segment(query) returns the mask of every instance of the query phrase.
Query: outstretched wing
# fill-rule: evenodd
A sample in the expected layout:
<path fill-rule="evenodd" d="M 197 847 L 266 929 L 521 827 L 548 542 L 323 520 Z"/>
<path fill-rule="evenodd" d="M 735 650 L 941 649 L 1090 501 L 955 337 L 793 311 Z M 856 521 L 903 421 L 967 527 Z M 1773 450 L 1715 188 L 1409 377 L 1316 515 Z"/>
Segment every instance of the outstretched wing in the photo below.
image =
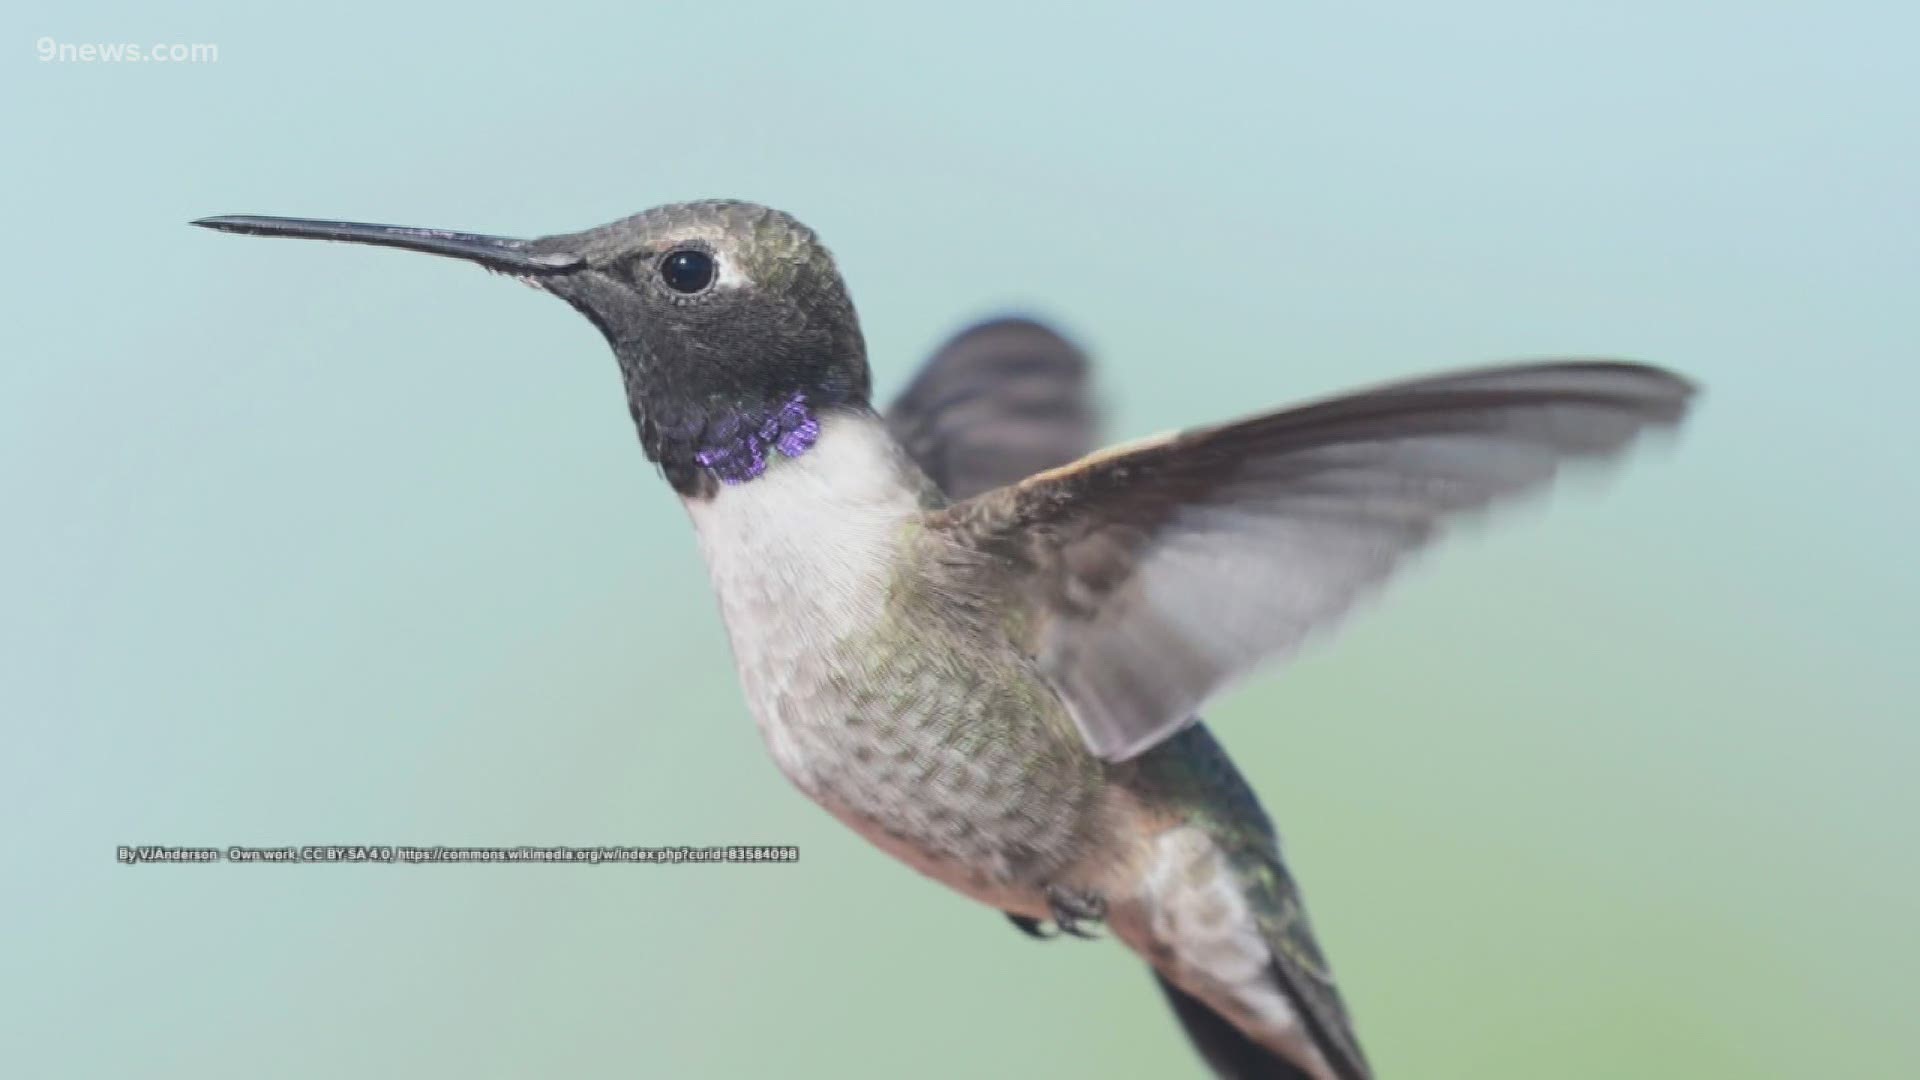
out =
<path fill-rule="evenodd" d="M 1008 318 L 979 323 L 955 336 L 933 355 L 886 415 L 891 433 L 950 499 L 963 499 L 1076 459 L 1092 448 L 1099 423 L 1089 390 L 1089 364 L 1081 351 L 1047 326 L 1025 319 Z"/>
<path fill-rule="evenodd" d="M 1402 382 L 1246 420 L 1115 448 L 934 513 L 929 523 L 987 555 L 975 580 L 1021 615 L 1029 648 L 1063 697 L 1091 750 L 1112 761 L 1134 757 L 1187 725 L 1204 699 L 1257 664 L 1289 653 L 1313 630 L 1328 625 L 1446 522 L 1502 497 L 1541 487 L 1567 460 L 1612 457 L 1646 429 L 1675 426 L 1694 391 L 1684 379 L 1656 368 L 1621 362 L 1565 361 L 1478 370 Z"/>

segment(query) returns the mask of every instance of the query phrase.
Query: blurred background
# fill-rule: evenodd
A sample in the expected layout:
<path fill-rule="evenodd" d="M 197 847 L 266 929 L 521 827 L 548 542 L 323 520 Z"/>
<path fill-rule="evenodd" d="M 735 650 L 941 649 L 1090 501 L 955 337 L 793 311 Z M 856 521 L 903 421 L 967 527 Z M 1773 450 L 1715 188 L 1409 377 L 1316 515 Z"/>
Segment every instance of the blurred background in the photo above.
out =
<path fill-rule="evenodd" d="M 1141 967 L 1114 943 L 1041 945 L 872 850 L 786 786 L 747 718 L 685 514 L 639 454 L 611 358 L 593 328 L 558 302 L 451 262 L 385 251 L 223 237 L 184 226 L 206 213 L 279 212 L 521 234 L 574 230 L 672 199 L 741 196 L 796 212 L 833 245 L 861 308 L 883 397 L 969 319 L 1017 309 L 1057 321 L 1098 357 L 1116 439 L 1454 365 L 1555 354 L 1621 355 L 1675 366 L 1709 388 L 1682 440 L 1446 544 L 1334 642 L 1213 706 L 1210 719 L 1274 812 L 1375 1064 L 1384 1077 L 1912 1077 L 1920 1067 L 1910 1030 L 1920 888 L 1913 407 L 1920 328 L 1920 144 L 1911 6 L 1686 4 L 1192 5 L 1068 13 L 1029 3 L 932 10 L 730 2 L 521 9 L 28 2 L 7 14 L 7 356 L 0 368 L 0 681 L 4 950 L 0 1068 L 15 1076 L 1200 1076 Z M 321 844 L 798 844 L 798 863 L 761 866 L 117 866 L 117 845 Z M 42 41 L 216 44 L 213 63 L 41 61 Z"/>

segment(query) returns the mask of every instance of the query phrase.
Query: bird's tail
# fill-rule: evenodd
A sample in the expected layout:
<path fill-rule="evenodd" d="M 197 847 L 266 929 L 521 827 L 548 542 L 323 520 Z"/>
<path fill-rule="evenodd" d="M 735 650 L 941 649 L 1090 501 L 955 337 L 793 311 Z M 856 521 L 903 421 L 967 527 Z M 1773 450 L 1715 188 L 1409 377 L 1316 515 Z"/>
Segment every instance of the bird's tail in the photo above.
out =
<path fill-rule="evenodd" d="M 1197 1051 L 1221 1080 L 1312 1080 L 1311 1075 L 1292 1062 L 1253 1040 L 1208 1006 L 1156 972 L 1155 978 Z"/>
<path fill-rule="evenodd" d="M 1201 725 L 1194 725 L 1167 746 L 1142 758 L 1135 789 L 1159 809 L 1161 826 L 1151 842 L 1137 889 L 1112 922 L 1116 933 L 1155 967 L 1164 991 L 1193 1044 L 1220 1077 L 1286 1080 L 1366 1080 L 1371 1075 L 1328 965 L 1311 932 L 1298 886 L 1283 861 L 1270 822 L 1229 760 Z"/>

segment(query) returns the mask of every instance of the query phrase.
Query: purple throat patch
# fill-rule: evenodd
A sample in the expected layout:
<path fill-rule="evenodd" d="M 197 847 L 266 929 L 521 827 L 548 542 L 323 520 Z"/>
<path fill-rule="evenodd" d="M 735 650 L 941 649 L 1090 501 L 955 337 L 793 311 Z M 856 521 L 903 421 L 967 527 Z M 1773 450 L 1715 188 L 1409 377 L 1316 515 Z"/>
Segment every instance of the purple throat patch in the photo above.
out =
<path fill-rule="evenodd" d="M 740 484 L 762 475 L 768 466 L 770 449 L 788 458 L 798 457 L 814 446 L 819 434 L 819 421 L 808 404 L 805 393 L 796 393 L 780 406 L 764 412 L 728 415 L 709 423 L 693 456 L 697 463 L 713 471 L 726 484 Z"/>

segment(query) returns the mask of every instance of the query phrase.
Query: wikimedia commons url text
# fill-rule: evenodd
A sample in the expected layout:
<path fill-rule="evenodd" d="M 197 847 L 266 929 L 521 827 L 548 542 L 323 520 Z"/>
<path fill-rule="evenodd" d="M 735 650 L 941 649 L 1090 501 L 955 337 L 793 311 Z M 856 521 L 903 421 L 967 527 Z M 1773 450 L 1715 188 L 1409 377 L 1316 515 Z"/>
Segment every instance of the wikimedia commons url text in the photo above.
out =
<path fill-rule="evenodd" d="M 567 864 L 576 865 L 643 864 L 677 865 L 793 863 L 799 859 L 799 848 L 793 845 L 665 846 L 661 847 L 593 846 L 582 847 L 550 846 L 482 847 L 441 846 L 341 845 L 190 847 L 148 845 L 142 846 L 122 845 L 117 848 L 117 861 L 124 865 L 217 863 L 268 864 Z"/>

